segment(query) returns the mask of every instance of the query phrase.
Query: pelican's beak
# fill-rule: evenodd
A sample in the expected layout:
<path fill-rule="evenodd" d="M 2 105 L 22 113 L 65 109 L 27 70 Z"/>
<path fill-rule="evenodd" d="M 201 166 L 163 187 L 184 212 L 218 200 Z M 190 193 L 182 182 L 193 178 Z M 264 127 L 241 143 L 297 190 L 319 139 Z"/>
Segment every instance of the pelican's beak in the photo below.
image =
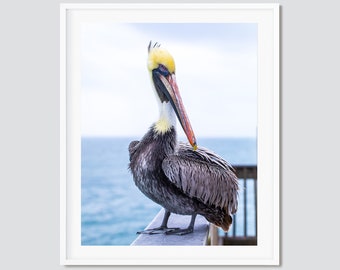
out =
<path fill-rule="evenodd" d="M 155 76 L 158 76 L 162 83 L 162 84 L 157 83 L 157 91 L 161 91 L 171 103 L 172 106 L 185 133 L 187 137 L 189 142 L 192 146 L 195 151 L 197 149 L 197 145 L 195 136 L 188 117 L 183 104 L 179 91 L 176 81 L 175 74 L 170 74 L 165 76 L 159 73 Z"/>

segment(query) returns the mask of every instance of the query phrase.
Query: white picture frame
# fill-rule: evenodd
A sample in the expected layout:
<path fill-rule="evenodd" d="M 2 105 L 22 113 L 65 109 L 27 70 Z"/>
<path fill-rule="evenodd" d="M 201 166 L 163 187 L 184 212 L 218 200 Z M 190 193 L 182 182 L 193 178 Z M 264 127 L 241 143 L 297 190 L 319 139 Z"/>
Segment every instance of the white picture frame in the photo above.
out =
<path fill-rule="evenodd" d="M 280 47 L 279 4 L 61 4 L 60 9 L 60 264 L 65 265 L 279 265 L 280 261 L 280 107 L 280 80 L 279 59 Z M 82 246 L 80 239 L 80 151 L 80 127 L 79 88 L 79 54 L 77 50 L 79 39 L 79 26 L 83 21 L 112 20 L 118 22 L 207 22 L 221 22 L 225 23 L 244 22 L 258 23 L 258 129 L 257 133 L 258 151 L 258 225 L 257 229 L 258 242 L 257 246 L 204 246 L 200 247 L 170 246 Z"/>

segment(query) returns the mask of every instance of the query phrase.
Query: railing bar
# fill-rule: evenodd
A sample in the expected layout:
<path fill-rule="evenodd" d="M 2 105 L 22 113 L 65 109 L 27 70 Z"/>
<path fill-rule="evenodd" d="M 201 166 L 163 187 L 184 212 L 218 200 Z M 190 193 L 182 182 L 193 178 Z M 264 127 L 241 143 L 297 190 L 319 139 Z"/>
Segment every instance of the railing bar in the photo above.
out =
<path fill-rule="evenodd" d="M 244 236 L 247 236 L 247 180 L 245 177 L 244 182 Z M 245 168 L 244 170 L 246 170 Z"/>
<path fill-rule="evenodd" d="M 233 235 L 235 238 L 236 234 L 236 214 L 234 214 L 233 217 Z"/>
<path fill-rule="evenodd" d="M 258 229 L 257 217 L 258 213 L 257 208 L 257 181 L 258 180 L 254 179 L 254 194 L 255 204 L 254 202 L 255 206 L 255 231 L 256 237 L 257 235 L 257 227 Z"/>

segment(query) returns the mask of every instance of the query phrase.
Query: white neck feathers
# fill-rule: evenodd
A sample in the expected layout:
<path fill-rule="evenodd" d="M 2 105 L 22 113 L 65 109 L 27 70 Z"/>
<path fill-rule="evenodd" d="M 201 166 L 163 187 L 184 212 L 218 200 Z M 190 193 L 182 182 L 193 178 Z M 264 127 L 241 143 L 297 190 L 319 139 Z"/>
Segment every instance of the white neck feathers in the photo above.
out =
<path fill-rule="evenodd" d="M 159 120 L 155 123 L 154 130 L 158 133 L 164 134 L 165 133 L 171 129 L 171 128 L 176 126 L 176 116 L 174 111 L 170 103 L 171 102 L 162 102 L 160 105 L 160 115 Z"/>

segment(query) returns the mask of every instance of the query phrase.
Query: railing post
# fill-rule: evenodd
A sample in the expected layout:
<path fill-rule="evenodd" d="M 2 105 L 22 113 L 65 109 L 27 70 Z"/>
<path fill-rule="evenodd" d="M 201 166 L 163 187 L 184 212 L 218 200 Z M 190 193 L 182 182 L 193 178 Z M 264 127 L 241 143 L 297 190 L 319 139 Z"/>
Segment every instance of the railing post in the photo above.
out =
<path fill-rule="evenodd" d="M 219 245 L 219 240 L 218 229 L 214 224 L 210 224 L 209 234 L 210 236 L 210 245 Z"/>

